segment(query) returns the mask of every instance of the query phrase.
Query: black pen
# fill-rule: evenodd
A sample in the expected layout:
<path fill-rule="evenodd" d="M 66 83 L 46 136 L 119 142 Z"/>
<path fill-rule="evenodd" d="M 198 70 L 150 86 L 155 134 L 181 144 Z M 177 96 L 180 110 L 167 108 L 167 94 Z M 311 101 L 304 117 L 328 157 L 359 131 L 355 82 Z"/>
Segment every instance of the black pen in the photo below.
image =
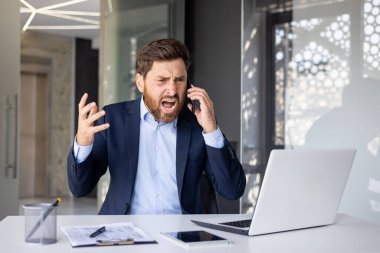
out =
<path fill-rule="evenodd" d="M 106 231 L 106 229 L 104 225 L 103 227 L 102 227 L 98 229 L 89 236 L 92 238 L 93 238 Z"/>

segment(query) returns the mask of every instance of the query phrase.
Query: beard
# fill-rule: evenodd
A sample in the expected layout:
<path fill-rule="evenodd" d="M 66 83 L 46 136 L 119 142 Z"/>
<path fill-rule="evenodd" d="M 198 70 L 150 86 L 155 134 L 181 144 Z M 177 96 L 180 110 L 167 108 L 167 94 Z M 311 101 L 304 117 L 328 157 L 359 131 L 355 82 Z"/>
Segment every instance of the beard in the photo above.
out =
<path fill-rule="evenodd" d="M 168 123 L 174 121 L 178 116 L 183 106 L 184 102 L 184 96 L 181 100 L 178 95 L 179 94 L 177 94 L 173 96 L 162 96 L 157 100 L 146 91 L 148 90 L 144 90 L 144 101 L 146 106 L 148 110 L 154 117 L 156 121 Z M 169 113 L 163 111 L 162 107 L 162 103 L 165 99 L 166 100 L 174 101 L 175 110 L 173 112 Z"/>

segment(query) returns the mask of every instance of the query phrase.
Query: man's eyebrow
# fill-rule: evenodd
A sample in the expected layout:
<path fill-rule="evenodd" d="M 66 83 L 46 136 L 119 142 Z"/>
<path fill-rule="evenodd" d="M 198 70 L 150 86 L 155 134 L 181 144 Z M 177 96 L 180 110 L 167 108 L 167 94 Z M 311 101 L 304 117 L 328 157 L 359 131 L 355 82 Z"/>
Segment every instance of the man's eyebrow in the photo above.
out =
<path fill-rule="evenodd" d="M 167 76 L 163 76 L 159 75 L 158 74 L 157 79 L 167 79 L 171 77 Z"/>
<path fill-rule="evenodd" d="M 168 79 L 171 77 L 169 76 L 163 76 L 159 75 L 158 74 L 157 79 Z M 176 76 L 175 79 L 186 79 L 186 75 L 179 75 L 181 76 Z"/>

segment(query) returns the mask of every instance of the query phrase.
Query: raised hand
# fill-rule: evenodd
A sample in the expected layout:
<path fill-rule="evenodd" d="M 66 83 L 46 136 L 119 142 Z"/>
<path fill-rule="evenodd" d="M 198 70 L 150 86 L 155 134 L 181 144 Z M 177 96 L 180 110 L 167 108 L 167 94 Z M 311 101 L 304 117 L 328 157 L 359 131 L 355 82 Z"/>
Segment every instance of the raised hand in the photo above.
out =
<path fill-rule="evenodd" d="M 82 97 L 78 105 L 79 112 L 78 115 L 78 130 L 76 136 L 76 140 L 79 145 L 86 146 L 92 144 L 94 140 L 95 133 L 107 129 L 110 125 L 107 123 L 101 125 L 94 126 L 94 122 L 105 115 L 105 111 L 103 110 L 99 111 L 95 102 L 90 103 L 86 105 L 88 95 L 86 92 Z"/>
<path fill-rule="evenodd" d="M 187 95 L 188 98 L 192 100 L 198 100 L 200 104 L 200 108 L 196 108 L 194 113 L 196 117 L 198 122 L 202 127 L 206 134 L 215 131 L 217 128 L 216 120 L 214 112 L 213 103 L 212 101 L 205 90 L 201 88 L 191 85 L 192 87 L 187 90 L 188 94 Z M 191 111 L 193 105 L 189 104 L 188 103 L 188 107 Z"/>

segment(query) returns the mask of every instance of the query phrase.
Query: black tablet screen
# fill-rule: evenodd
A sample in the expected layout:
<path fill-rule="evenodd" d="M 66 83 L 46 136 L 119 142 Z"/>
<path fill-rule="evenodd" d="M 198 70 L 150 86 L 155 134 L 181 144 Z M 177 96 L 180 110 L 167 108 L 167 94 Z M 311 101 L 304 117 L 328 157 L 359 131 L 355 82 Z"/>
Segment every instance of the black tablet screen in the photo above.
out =
<path fill-rule="evenodd" d="M 205 231 L 186 231 L 182 232 L 178 232 L 166 233 L 173 237 L 177 239 L 187 243 L 198 242 L 212 241 L 216 241 L 227 240 L 225 239 L 220 237 L 209 233 Z"/>

